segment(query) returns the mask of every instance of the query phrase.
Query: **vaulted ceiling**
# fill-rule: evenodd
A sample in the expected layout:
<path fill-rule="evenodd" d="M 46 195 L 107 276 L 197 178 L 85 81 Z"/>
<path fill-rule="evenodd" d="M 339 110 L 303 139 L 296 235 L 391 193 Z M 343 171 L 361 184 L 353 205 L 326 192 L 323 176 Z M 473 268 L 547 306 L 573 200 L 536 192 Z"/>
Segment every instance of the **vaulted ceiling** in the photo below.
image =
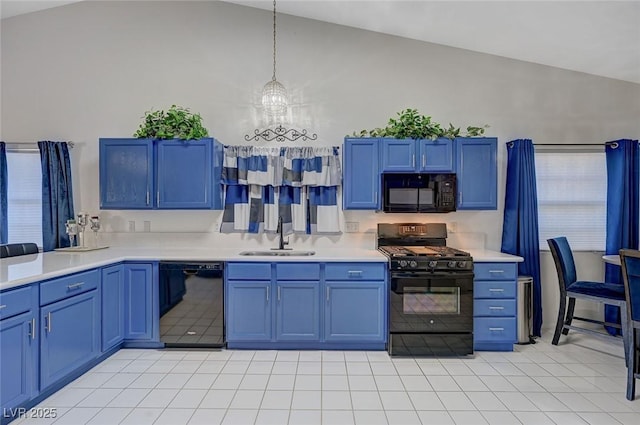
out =
<path fill-rule="evenodd" d="M 451 1 L 359 0 L 280 0 L 277 4 L 277 12 L 282 13 L 481 52 L 612 78 L 640 84 L 640 0 L 624 1 Z M 72 1 L 59 1 L 3 0 L 0 4 L 2 18 L 76 2 Z M 247 1 L 229 0 L 230 3 L 270 10 L 274 7 L 271 0 Z"/>

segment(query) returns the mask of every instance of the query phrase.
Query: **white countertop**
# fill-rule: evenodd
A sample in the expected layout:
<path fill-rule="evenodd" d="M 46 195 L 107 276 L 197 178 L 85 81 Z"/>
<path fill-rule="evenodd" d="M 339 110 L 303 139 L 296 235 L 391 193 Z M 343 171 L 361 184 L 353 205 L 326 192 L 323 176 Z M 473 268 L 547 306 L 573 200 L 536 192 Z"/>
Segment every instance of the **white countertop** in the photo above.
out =
<path fill-rule="evenodd" d="M 126 261 L 233 261 L 254 262 L 258 261 L 297 262 L 386 262 L 387 258 L 375 249 L 350 248 L 313 248 L 316 254 L 312 256 L 244 256 L 238 255 L 242 250 L 235 248 L 231 249 L 211 248 L 142 248 L 111 247 L 106 249 L 84 252 L 51 252 L 0 259 L 0 290 L 11 288 L 30 283 L 107 265 L 118 262 Z M 523 258 L 489 250 L 469 249 L 468 251 L 476 262 L 522 262 Z"/>

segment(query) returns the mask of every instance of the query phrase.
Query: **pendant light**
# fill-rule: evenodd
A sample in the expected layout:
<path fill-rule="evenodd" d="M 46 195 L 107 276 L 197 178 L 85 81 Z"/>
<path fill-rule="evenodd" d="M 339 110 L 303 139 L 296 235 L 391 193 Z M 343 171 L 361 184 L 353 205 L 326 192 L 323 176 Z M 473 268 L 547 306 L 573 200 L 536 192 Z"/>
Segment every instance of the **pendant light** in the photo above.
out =
<path fill-rule="evenodd" d="M 247 141 L 264 141 L 268 142 L 273 141 L 281 142 L 303 140 L 301 141 L 313 140 L 317 140 L 317 133 L 310 133 L 305 129 L 298 129 L 290 127 L 286 127 L 282 124 L 287 116 L 289 100 L 287 92 L 285 88 L 276 78 L 276 1 L 273 1 L 273 71 L 272 78 L 263 88 L 261 101 L 264 113 L 267 115 L 271 122 L 277 124 L 274 128 L 259 129 L 255 129 L 252 134 L 246 134 L 243 138 Z"/>
<path fill-rule="evenodd" d="M 286 116 L 288 104 L 288 96 L 285 88 L 276 78 L 276 0 L 273 0 L 273 73 L 272 78 L 264 87 L 262 93 L 262 105 L 266 114 L 274 118 L 283 118 Z"/>

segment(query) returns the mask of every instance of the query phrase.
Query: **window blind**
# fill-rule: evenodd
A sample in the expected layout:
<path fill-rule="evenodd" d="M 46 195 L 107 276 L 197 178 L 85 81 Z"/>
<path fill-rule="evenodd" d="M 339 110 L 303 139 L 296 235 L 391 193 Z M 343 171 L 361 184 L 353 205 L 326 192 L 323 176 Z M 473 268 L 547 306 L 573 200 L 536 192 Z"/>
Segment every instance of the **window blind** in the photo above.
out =
<path fill-rule="evenodd" d="M 36 152 L 7 152 L 8 190 L 8 243 L 22 243 L 33 242 L 42 248 L 42 179 L 40 155 Z"/>
<path fill-rule="evenodd" d="M 566 236 L 574 251 L 604 251 L 606 238 L 606 198 L 607 188 L 606 163 L 604 150 L 587 152 L 581 151 L 562 150 L 558 151 L 536 151 L 536 170 L 538 202 L 540 250 L 548 250 L 547 239 L 559 236 Z"/>

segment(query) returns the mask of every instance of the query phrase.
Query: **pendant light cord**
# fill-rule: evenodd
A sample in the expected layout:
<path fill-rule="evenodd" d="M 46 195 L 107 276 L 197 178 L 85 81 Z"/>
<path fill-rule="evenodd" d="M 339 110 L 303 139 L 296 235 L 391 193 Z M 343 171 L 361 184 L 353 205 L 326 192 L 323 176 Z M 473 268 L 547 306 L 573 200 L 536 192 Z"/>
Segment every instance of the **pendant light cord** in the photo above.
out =
<path fill-rule="evenodd" d="M 276 81 L 276 0 L 274 0 L 273 3 L 273 72 L 272 81 Z"/>

